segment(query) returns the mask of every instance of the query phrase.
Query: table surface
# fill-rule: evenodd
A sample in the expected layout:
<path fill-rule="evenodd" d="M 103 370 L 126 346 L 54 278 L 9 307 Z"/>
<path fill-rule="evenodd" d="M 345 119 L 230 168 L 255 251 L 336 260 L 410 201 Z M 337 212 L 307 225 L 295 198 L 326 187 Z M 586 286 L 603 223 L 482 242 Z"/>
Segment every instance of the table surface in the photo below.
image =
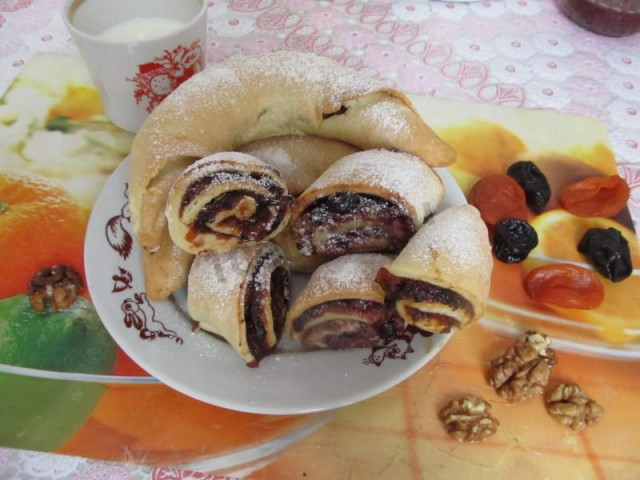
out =
<path fill-rule="evenodd" d="M 540 108 L 594 117 L 606 125 L 620 175 L 626 179 L 632 192 L 628 207 L 636 226 L 640 219 L 640 37 L 610 38 L 593 35 L 569 22 L 551 1 L 519 0 L 465 2 L 316 0 L 209 0 L 208 59 L 210 64 L 233 55 L 285 48 L 331 56 L 374 77 L 381 78 L 409 93 L 513 107 Z M 452 385 L 447 394 L 472 393 L 491 395 L 480 369 L 473 370 L 473 365 L 487 363 L 491 351 L 509 344 L 510 338 L 480 327 L 459 332 L 435 360 L 399 386 L 369 400 L 340 410 L 330 423 L 278 455 L 272 462 L 249 475 L 253 479 L 280 478 L 463 478 L 472 472 L 475 478 L 531 478 L 632 479 L 640 477 L 640 454 L 629 454 L 627 446 L 640 444 L 636 416 L 622 415 L 636 409 L 633 394 L 640 385 L 640 363 L 560 351 L 557 378 L 572 378 L 597 390 L 607 409 L 607 423 L 580 436 L 554 425 L 545 428 L 545 435 L 522 434 L 544 422 L 543 413 L 529 409 L 528 419 L 505 403 L 496 406 L 504 431 L 500 441 L 468 446 L 448 440 L 434 413 L 443 400 L 444 385 Z M 61 0 L 0 0 L 0 91 L 5 90 L 33 55 L 43 52 L 77 53 L 60 17 Z M 218 475 L 93 460 L 0 448 L 0 478 L 112 479 L 222 478 Z M 612 389 L 599 383 L 605 374 Z M 589 374 L 596 369 L 600 375 L 595 381 Z"/>

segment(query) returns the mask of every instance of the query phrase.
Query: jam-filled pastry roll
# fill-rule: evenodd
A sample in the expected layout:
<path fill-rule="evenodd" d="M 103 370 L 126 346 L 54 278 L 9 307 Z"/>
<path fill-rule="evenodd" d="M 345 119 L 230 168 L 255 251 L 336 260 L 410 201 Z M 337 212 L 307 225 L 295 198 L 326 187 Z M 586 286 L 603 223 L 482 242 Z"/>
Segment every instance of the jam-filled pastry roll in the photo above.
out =
<path fill-rule="evenodd" d="M 480 318 L 483 314 L 488 297 L 493 263 L 487 229 L 476 208 L 469 205 L 447 208 L 433 216 L 415 235 L 390 265 L 381 268 L 375 279 L 385 292 L 388 303 L 394 305 L 398 313 L 408 325 L 413 325 L 422 330 L 436 333 L 447 332 L 454 326 L 462 327 Z"/>
<path fill-rule="evenodd" d="M 169 232 L 174 243 L 187 252 L 195 254 L 202 252 L 220 252 L 227 251 L 240 244 L 253 244 L 272 238 L 283 228 L 287 221 L 293 200 L 277 170 L 251 155 L 237 152 L 220 152 L 198 160 L 183 171 L 173 184 L 169 192 L 165 214 L 168 222 Z"/>
<path fill-rule="evenodd" d="M 338 256 L 350 253 L 364 253 L 371 252 L 386 253 L 399 251 L 439 204 L 444 194 L 443 184 L 437 173 L 418 158 L 409 154 L 388 150 L 379 149 L 362 151 L 342 158 L 330 166 L 296 201 L 292 209 L 290 224 L 292 233 L 301 254 L 307 256 L 318 254 Z"/>
<path fill-rule="evenodd" d="M 374 346 L 400 332 L 404 327 L 401 319 L 396 315 L 389 316 L 382 289 L 375 283 L 376 273 L 385 266 L 389 265 L 391 258 L 381 254 L 371 253 L 369 254 L 353 254 L 340 257 L 322 265 L 313 273 L 308 283 L 299 296 L 295 299 L 287 316 L 287 331 L 294 340 L 309 348 L 330 349 L 342 349 Z"/>
<path fill-rule="evenodd" d="M 249 366 L 257 366 L 260 360 L 274 351 L 282 335 L 289 302 L 289 290 L 290 278 L 286 260 L 279 248 L 269 242 L 240 247 L 224 253 L 207 253 L 196 256 L 189 273 L 187 303 L 189 313 L 195 322 L 199 322 L 199 327 L 223 338 L 233 347 Z"/>
<path fill-rule="evenodd" d="M 302 273 L 312 273 L 316 268 L 334 258 L 326 255 L 315 254 L 310 256 L 303 256 L 300 252 L 291 231 L 290 224 L 288 224 L 271 241 L 280 247 L 288 261 L 291 271 Z"/>

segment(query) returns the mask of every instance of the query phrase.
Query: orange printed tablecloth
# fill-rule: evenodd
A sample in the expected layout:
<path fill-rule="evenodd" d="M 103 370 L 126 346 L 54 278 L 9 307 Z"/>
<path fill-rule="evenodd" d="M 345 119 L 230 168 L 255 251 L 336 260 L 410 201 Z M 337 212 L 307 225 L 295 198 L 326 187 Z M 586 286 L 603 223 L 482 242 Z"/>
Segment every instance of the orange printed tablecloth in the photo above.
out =
<path fill-rule="evenodd" d="M 0 56 L 17 75 L 0 102 L 0 342 L 0 478 L 213 479 L 226 472 L 256 479 L 344 478 L 633 479 L 640 477 L 640 435 L 635 413 L 640 385 L 640 304 L 637 273 L 617 285 L 605 281 L 606 303 L 594 311 L 564 311 L 534 304 L 522 290 L 522 277 L 530 268 L 554 258 L 584 263 L 574 244 L 589 226 L 616 227 L 629 239 L 635 267 L 639 266 L 640 252 L 628 210 L 613 219 L 579 220 L 558 207 L 556 194 L 544 213 L 528 218 L 540 236 L 540 246 L 524 264 L 496 264 L 488 315 L 482 322 L 457 333 L 435 359 L 403 383 L 378 396 L 325 416 L 266 417 L 233 412 L 197 402 L 160 384 L 131 361 L 104 332 L 86 289 L 70 312 L 38 315 L 29 310 L 25 285 L 37 270 L 58 262 L 70 265 L 84 275 L 83 250 L 84 234 L 91 209 L 102 185 L 128 152 L 132 137 L 109 124 L 85 69 L 56 19 L 60 1 L 0 2 L 0 33 L 14 32 L 0 41 Z M 439 3 L 429 12 L 419 2 L 293 1 L 240 1 L 210 2 L 210 59 L 283 47 L 323 54 L 407 89 L 426 120 L 460 153 L 451 171 L 465 193 L 483 175 L 504 171 L 514 160 L 533 160 L 547 173 L 555 193 L 572 181 L 586 176 L 622 173 L 632 187 L 631 212 L 637 222 L 636 107 L 637 57 L 628 38 L 615 44 L 580 31 L 559 16 L 550 2 L 485 2 L 469 5 Z M 489 361 L 527 328 L 538 328 L 552 335 L 559 357 L 549 385 L 575 381 L 606 409 L 603 422 L 579 434 L 563 427 L 548 416 L 541 398 L 513 405 L 500 398 L 486 382 Z M 496 435 L 482 444 L 462 445 L 448 437 L 436 414 L 454 396 L 476 394 L 488 400 L 500 425 Z M 606 84 L 585 77 L 587 70 L 604 71 L 607 63 L 614 73 Z M 549 20 L 553 32 L 537 32 L 535 21 Z M 496 36 L 499 18 L 513 29 Z M 470 29 L 456 41 L 449 40 L 466 25 Z M 78 351 L 63 362 L 58 352 Z M 425 92 L 459 100 L 435 99 Z M 63 52 L 33 56 L 36 51 Z M 82 353 L 91 348 L 91 362 Z M 547 107 L 543 111 L 518 107 Z"/>

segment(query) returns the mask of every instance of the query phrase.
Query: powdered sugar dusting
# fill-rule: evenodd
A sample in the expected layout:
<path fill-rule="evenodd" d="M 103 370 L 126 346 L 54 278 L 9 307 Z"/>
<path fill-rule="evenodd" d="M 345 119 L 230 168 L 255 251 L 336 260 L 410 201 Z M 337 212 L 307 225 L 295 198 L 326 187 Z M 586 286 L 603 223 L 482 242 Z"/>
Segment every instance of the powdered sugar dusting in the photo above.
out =
<path fill-rule="evenodd" d="M 345 98 L 351 98 L 371 92 L 389 89 L 383 83 L 329 59 L 309 53 L 286 51 L 278 51 L 270 53 L 248 56 L 237 56 L 209 67 L 192 77 L 175 90 L 165 101 L 174 109 L 187 112 L 189 105 L 193 105 L 197 102 L 217 102 L 228 103 L 234 100 L 234 95 L 228 95 L 227 91 L 242 83 L 258 87 L 264 82 L 271 82 L 275 80 L 284 85 L 302 85 L 308 92 L 318 91 L 330 96 L 326 99 L 332 104 L 337 105 Z M 212 86 L 216 92 L 215 99 L 211 99 Z"/>
<path fill-rule="evenodd" d="M 472 272 L 471 278 L 475 278 L 483 273 L 478 271 L 478 265 L 491 265 L 491 249 L 489 244 L 487 230 L 476 208 L 470 205 L 463 205 L 446 209 L 432 217 L 414 236 L 399 256 L 398 260 L 412 264 L 426 266 L 431 266 L 435 269 L 446 269 L 446 273 L 458 275 L 465 271 Z"/>
<path fill-rule="evenodd" d="M 198 160 L 185 169 L 183 176 L 191 176 L 195 179 L 210 175 L 221 170 L 241 168 L 244 171 L 250 171 L 256 168 L 260 170 L 267 170 L 275 173 L 271 167 L 259 159 L 249 154 L 238 152 L 218 152 Z"/>
<path fill-rule="evenodd" d="M 434 211 L 444 195 L 444 188 L 442 182 L 437 173 L 418 158 L 410 154 L 379 149 L 359 152 L 342 158 L 332 165 L 311 185 L 308 192 L 338 185 L 353 185 L 360 184 L 370 186 L 387 192 L 390 196 L 403 198 L 414 211 L 418 223 L 422 222 L 426 216 Z"/>
<path fill-rule="evenodd" d="M 409 125 L 405 117 L 398 114 L 398 102 L 391 99 L 386 99 L 368 105 L 362 110 L 363 115 L 370 119 L 372 124 L 380 125 L 383 129 L 396 135 L 402 132 L 410 133 L 413 129 Z"/>
<path fill-rule="evenodd" d="M 222 253 L 211 253 L 201 254 L 196 256 L 190 270 L 188 280 L 188 293 L 191 300 L 198 302 L 205 302 L 222 310 L 223 305 L 234 301 L 243 292 L 249 265 L 256 251 L 256 247 L 241 247 Z"/>
<path fill-rule="evenodd" d="M 256 274 L 254 280 L 263 288 L 269 289 L 271 272 L 278 266 L 285 264 L 284 256 L 278 247 L 270 243 L 267 242 L 255 245 L 236 248 L 228 252 L 199 254 L 194 260 L 188 278 L 188 293 L 191 301 L 202 302 L 213 305 L 212 310 L 223 310 L 223 305 L 236 301 L 239 295 L 244 295 L 247 283 L 252 275 Z M 258 261 L 263 257 L 267 257 L 265 262 L 257 272 L 253 271 Z M 217 309 L 214 302 L 218 302 Z"/>
<path fill-rule="evenodd" d="M 251 155 L 252 154 L 266 162 L 277 170 L 284 178 L 288 178 L 300 168 L 296 162 L 296 159 L 284 148 L 277 146 L 267 145 L 269 146 L 262 146 L 252 149 Z"/>
<path fill-rule="evenodd" d="M 391 262 L 390 257 L 380 254 L 352 254 L 339 257 L 321 266 L 313 273 L 305 290 L 306 294 L 319 297 L 330 292 L 349 291 L 358 291 L 367 292 L 374 288 L 376 275 L 379 269 Z"/>

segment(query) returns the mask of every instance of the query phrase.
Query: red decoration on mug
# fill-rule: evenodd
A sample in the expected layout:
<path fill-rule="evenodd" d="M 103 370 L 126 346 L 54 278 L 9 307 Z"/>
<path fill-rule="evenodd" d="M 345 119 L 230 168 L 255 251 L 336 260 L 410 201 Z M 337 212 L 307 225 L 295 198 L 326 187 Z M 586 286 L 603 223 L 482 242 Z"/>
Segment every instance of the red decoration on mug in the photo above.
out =
<path fill-rule="evenodd" d="M 135 83 L 134 97 L 138 105 L 147 99 L 146 111 L 150 112 L 177 87 L 194 74 L 202 70 L 205 64 L 204 51 L 198 39 L 188 47 L 180 45 L 171 51 L 165 50 L 163 56 L 157 57 L 151 62 L 139 65 L 138 72 L 135 77 L 126 79 Z"/>

